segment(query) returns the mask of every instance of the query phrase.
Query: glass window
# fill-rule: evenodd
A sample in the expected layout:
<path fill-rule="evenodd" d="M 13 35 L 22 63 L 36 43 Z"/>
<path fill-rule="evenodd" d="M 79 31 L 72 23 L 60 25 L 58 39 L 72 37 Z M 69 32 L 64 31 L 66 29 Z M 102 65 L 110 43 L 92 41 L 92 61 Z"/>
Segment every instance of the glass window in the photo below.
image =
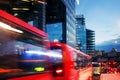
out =
<path fill-rule="evenodd" d="M 62 41 L 63 37 L 62 39 L 62 32 L 63 34 L 62 29 L 63 25 L 62 27 L 62 22 L 58 22 L 60 23 L 48 24 L 46 26 L 46 31 L 49 37 L 49 40 L 52 41 L 59 40 L 57 41 Z M 59 31 L 59 32 L 58 33 L 58 31 Z"/>
<path fill-rule="evenodd" d="M 80 68 L 84 68 L 89 67 L 91 63 L 90 64 L 91 60 L 87 58 L 87 57 L 83 55 L 78 53 L 79 52 L 74 52 L 74 56 L 75 66 L 76 69 Z"/>

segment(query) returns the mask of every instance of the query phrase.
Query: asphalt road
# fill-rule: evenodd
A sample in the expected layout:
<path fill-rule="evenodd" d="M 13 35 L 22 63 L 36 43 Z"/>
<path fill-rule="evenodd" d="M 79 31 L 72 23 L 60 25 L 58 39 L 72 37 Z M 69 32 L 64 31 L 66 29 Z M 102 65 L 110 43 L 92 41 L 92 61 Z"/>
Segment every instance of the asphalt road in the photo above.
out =
<path fill-rule="evenodd" d="M 100 76 L 98 75 L 93 76 L 93 80 L 120 80 L 120 74 L 115 74 L 107 73 L 105 74 L 101 74 Z"/>

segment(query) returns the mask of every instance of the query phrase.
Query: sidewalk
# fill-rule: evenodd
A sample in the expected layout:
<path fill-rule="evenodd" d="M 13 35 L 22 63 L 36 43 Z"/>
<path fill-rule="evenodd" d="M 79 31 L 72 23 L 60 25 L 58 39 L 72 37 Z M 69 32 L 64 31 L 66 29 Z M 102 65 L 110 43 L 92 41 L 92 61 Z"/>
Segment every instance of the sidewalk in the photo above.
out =
<path fill-rule="evenodd" d="M 120 74 L 101 74 L 100 79 L 101 80 L 120 80 Z"/>

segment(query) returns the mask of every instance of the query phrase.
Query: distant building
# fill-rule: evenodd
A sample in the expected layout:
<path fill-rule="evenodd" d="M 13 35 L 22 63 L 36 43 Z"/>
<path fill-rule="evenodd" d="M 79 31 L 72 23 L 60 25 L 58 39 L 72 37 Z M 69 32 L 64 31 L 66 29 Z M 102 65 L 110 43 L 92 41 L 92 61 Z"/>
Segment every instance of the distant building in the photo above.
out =
<path fill-rule="evenodd" d="M 75 0 L 45 0 L 47 1 L 46 10 L 46 31 L 48 34 L 50 41 L 57 41 L 65 43 L 73 47 L 77 46 L 75 45 L 76 43 L 76 34 L 75 19 Z"/>
<path fill-rule="evenodd" d="M 93 54 L 95 50 L 95 31 L 88 29 L 86 29 L 87 37 L 86 35 L 87 39 L 87 53 L 89 54 Z"/>
<path fill-rule="evenodd" d="M 86 43 L 87 45 L 86 41 L 86 37 L 87 39 L 86 34 L 86 30 L 85 23 L 85 19 L 83 15 L 80 15 L 76 16 L 76 48 L 81 51 L 85 53 L 86 53 Z"/>

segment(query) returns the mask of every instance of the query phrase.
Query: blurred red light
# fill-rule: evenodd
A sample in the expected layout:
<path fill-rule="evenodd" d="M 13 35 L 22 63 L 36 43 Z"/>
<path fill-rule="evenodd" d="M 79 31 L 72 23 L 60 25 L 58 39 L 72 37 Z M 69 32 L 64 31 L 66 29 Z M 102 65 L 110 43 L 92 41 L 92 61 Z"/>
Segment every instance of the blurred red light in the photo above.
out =
<path fill-rule="evenodd" d="M 58 75 L 63 73 L 63 71 L 60 67 L 59 69 L 56 69 L 56 72 Z"/>

